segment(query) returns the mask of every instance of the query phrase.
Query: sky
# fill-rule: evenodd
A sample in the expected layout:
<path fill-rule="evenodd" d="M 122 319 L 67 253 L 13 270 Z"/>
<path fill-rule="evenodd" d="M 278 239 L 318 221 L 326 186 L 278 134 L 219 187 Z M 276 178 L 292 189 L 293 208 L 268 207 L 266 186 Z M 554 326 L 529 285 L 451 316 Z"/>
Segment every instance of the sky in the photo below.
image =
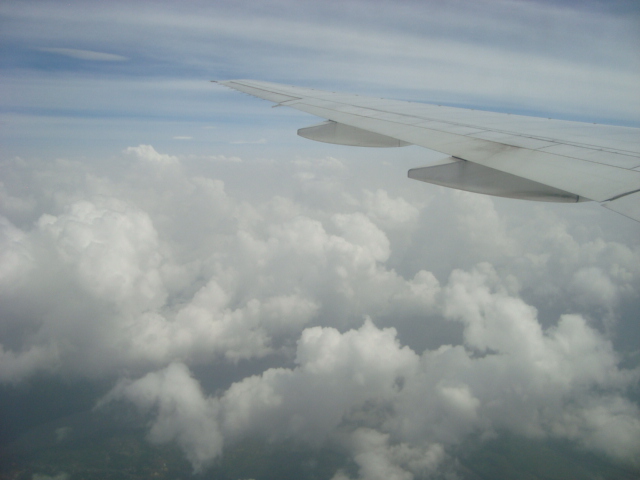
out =
<path fill-rule="evenodd" d="M 636 2 L 460 1 L 281 1 L 105 2 L 1 2 L 0 11 L 0 395 L 47 406 L 54 399 L 36 397 L 34 383 L 94 385 L 88 391 L 64 390 L 71 409 L 74 395 L 87 396 L 94 412 L 116 405 L 132 405 L 149 418 L 147 441 L 154 445 L 176 445 L 196 472 L 206 472 L 234 445 L 250 437 L 284 445 L 291 441 L 317 448 L 332 444 L 356 467 L 335 469 L 331 480 L 466 478 L 456 462 L 460 446 L 503 438 L 565 442 L 573 448 L 638 473 L 640 454 L 640 224 L 594 204 L 547 204 L 497 198 L 446 189 L 407 179 L 406 170 L 440 160 L 444 155 L 414 146 L 394 149 L 352 148 L 313 142 L 296 136 L 296 129 L 320 122 L 317 118 L 229 90 L 209 81 L 248 78 L 359 94 L 616 125 L 640 126 L 640 10 Z M 31 426 L 4 417 L 14 437 Z"/>

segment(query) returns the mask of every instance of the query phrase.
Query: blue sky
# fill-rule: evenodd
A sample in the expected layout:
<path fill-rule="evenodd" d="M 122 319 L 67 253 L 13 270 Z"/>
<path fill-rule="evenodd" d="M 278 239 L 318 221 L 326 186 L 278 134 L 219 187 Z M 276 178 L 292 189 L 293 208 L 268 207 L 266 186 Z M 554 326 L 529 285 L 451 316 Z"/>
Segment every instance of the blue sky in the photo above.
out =
<path fill-rule="evenodd" d="M 199 130 L 214 121 L 251 122 L 257 116 L 269 115 L 258 104 L 231 97 L 220 88 L 205 83 L 209 79 L 254 78 L 398 98 L 637 126 L 640 100 L 636 86 L 640 66 L 635 46 L 640 42 L 637 11 L 624 4 L 589 3 L 584 5 L 526 2 L 404 2 L 400 6 L 384 2 L 313 3 L 269 2 L 190 2 L 186 5 L 162 2 L 106 5 L 88 2 L 25 2 L 2 5 L 2 36 L 3 114 L 10 127 L 3 132 L 5 150 L 22 138 L 63 138 L 70 146 L 78 141 L 73 132 L 91 127 L 107 143 L 144 128 L 139 122 L 154 126 L 155 135 L 147 135 L 148 141 L 191 135 L 208 142 L 212 139 Z M 183 132 L 170 122 L 180 122 Z M 74 125 L 66 135 L 67 124 Z"/>
<path fill-rule="evenodd" d="M 196 471 L 205 471 L 243 438 L 260 438 L 278 445 L 289 441 L 336 447 L 351 460 L 352 469 L 336 469 L 332 479 L 423 478 L 464 474 L 455 466 L 460 446 L 513 436 L 529 441 L 557 441 L 634 473 L 640 468 L 639 364 L 640 252 L 638 224 L 592 203 L 561 205 L 516 201 L 454 191 L 406 179 L 407 170 L 440 159 L 443 155 L 413 146 L 396 149 L 351 148 L 312 142 L 296 136 L 296 130 L 320 120 L 229 90 L 209 80 L 251 78 L 360 94 L 628 126 L 640 126 L 640 12 L 636 2 L 410 1 L 282 2 L 3 2 L 0 6 L 0 233 L 0 395 L 43 376 L 52 382 L 85 381 L 96 385 L 95 405 L 135 405 L 148 414 L 150 443 L 176 445 Z M 24 386 L 24 406 L 35 403 L 35 394 Z"/>

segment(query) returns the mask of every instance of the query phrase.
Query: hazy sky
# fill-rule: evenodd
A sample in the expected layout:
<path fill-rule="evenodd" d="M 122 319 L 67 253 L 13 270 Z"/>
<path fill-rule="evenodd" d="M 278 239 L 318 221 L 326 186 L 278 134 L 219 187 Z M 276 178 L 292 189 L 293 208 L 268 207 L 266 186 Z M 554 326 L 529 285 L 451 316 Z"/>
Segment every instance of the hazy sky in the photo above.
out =
<path fill-rule="evenodd" d="M 638 402 L 640 319 L 640 224 L 593 204 L 557 205 L 500 199 L 441 188 L 406 179 L 406 171 L 443 157 L 419 147 L 375 150 L 319 144 L 295 136 L 296 129 L 320 120 L 211 84 L 210 79 L 250 78 L 348 92 L 585 121 L 640 126 L 640 10 L 636 2 L 456 1 L 262 2 L 1 2 L 0 33 L 0 383 L 19 384 L 37 376 L 111 382 L 113 388 L 100 402 L 126 401 L 156 413 L 148 435 L 151 442 L 176 442 L 197 471 L 205 469 L 230 445 L 247 436 L 337 445 L 351 456 L 362 479 L 414 479 L 455 472 L 455 447 L 470 438 L 487 439 L 506 434 L 538 439 L 562 439 L 623 465 L 640 468 L 640 413 Z M 345 471 L 335 471 L 335 480 L 350 478 Z"/>

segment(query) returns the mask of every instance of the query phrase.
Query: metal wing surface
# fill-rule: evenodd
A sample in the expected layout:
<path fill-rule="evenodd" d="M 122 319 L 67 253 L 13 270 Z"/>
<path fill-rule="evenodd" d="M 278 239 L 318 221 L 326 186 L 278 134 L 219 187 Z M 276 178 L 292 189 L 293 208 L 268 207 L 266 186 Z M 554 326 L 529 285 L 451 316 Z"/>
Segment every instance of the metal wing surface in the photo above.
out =
<path fill-rule="evenodd" d="M 460 189 L 502 196 L 535 200 L 574 202 L 588 200 L 598 201 L 608 208 L 640 222 L 640 129 L 524 116 L 344 94 L 253 80 L 230 80 L 217 82 L 239 91 L 324 118 L 327 122 L 298 130 L 301 136 L 324 142 L 362 146 L 395 147 L 413 144 L 450 155 L 448 159 L 434 165 L 410 170 L 409 176 L 416 179 Z"/>

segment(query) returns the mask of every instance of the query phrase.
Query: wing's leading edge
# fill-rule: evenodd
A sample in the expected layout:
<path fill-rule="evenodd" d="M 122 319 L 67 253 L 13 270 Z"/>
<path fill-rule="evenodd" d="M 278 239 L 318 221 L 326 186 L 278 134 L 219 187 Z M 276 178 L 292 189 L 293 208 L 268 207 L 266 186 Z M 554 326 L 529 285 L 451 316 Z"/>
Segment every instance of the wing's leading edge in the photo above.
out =
<path fill-rule="evenodd" d="M 301 136 L 324 142 L 361 146 L 394 147 L 414 144 L 452 156 L 440 164 L 411 170 L 409 176 L 423 181 L 486 194 L 534 200 L 573 202 L 587 200 L 597 201 L 607 208 L 640 222 L 640 129 L 547 119 L 352 95 L 252 80 L 231 80 L 217 82 L 239 91 L 324 118 L 327 122 L 298 130 Z"/>

